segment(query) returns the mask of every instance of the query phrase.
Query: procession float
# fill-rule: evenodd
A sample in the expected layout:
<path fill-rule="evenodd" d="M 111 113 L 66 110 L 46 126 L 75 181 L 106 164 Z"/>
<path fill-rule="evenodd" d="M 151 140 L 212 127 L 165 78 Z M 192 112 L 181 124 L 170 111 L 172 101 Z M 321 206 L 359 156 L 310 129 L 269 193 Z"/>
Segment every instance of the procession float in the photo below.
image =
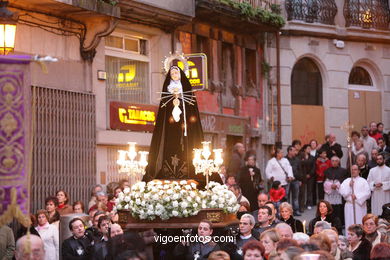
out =
<path fill-rule="evenodd" d="M 119 151 L 119 158 L 117 162 L 120 167 L 120 172 L 133 172 L 143 175 L 142 181 L 137 183 L 120 193 L 116 202 L 119 219 L 119 223 L 125 228 L 195 228 L 202 219 L 207 219 L 213 222 L 215 227 L 221 227 L 237 223 L 236 213 L 239 207 L 235 196 L 222 182 L 218 172 L 223 162 L 222 155 L 222 149 L 215 149 L 211 151 L 210 142 L 204 141 L 204 137 L 195 94 L 188 77 L 188 63 L 184 55 L 175 53 L 165 59 L 164 66 L 166 77 L 162 87 L 160 103 L 153 133 L 149 152 L 138 152 L 140 160 L 135 160 L 137 154 L 134 143 L 129 143 L 129 151 Z"/>

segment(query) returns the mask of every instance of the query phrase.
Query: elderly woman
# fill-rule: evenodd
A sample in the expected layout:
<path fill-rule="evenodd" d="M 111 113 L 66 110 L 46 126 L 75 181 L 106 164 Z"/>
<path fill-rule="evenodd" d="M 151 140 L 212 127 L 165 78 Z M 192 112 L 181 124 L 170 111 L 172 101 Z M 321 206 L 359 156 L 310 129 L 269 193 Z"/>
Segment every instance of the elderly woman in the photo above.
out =
<path fill-rule="evenodd" d="M 67 204 L 69 203 L 69 197 L 67 193 L 63 190 L 60 190 L 56 192 L 56 196 L 58 200 L 58 207 L 57 209 L 59 213 L 61 216 L 64 215 L 73 213 L 73 209 L 71 205 Z"/>
<path fill-rule="evenodd" d="M 262 243 L 261 242 L 252 240 L 252 241 L 247 242 L 243 247 L 243 252 L 244 260 L 262 260 L 264 259 L 265 249 Z"/>
<path fill-rule="evenodd" d="M 73 213 L 84 213 L 85 209 L 84 208 L 84 203 L 81 201 L 75 201 L 72 206 L 73 210 Z"/>
<path fill-rule="evenodd" d="M 59 235 L 58 228 L 53 225 L 49 224 L 48 220 L 49 218 L 48 214 L 46 210 L 38 210 L 36 214 L 36 216 L 38 224 L 35 228 L 39 234 L 44 244 L 45 254 L 45 260 L 59 259 Z"/>
<path fill-rule="evenodd" d="M 348 227 L 348 239 L 349 245 L 348 249 L 352 252 L 354 260 L 363 260 L 370 259 L 370 252 L 372 248 L 371 244 L 368 240 L 364 238 L 364 233 L 363 229 L 361 225 L 360 225 L 355 224 Z"/>
<path fill-rule="evenodd" d="M 292 229 L 293 233 L 298 232 L 303 232 L 303 225 L 301 221 L 293 217 L 293 210 L 292 206 L 288 203 L 287 202 L 283 202 L 279 207 L 280 216 L 280 220 L 284 222 L 289 225 Z"/>
<path fill-rule="evenodd" d="M 271 253 L 272 255 L 276 254 L 276 249 L 277 243 L 280 239 L 277 232 L 274 228 L 270 229 L 269 229 L 261 233 L 260 237 L 260 241 L 264 247 L 265 249 L 265 254 L 264 252 L 265 259 L 269 259 Z"/>
<path fill-rule="evenodd" d="M 309 226 L 309 234 L 313 234 L 314 230 L 314 227 L 317 221 L 325 221 L 331 223 L 331 226 L 336 228 L 339 234 L 342 234 L 342 225 L 340 219 L 332 214 L 333 213 L 333 209 L 331 205 L 328 201 L 322 200 L 320 200 L 317 205 L 317 208 L 316 217 L 310 221 Z"/>
<path fill-rule="evenodd" d="M 365 238 L 371 243 L 372 247 L 382 242 L 390 243 L 389 242 L 389 237 L 382 233 L 377 230 L 378 226 L 378 217 L 372 214 L 368 214 L 364 216 L 362 220 L 364 233 L 365 233 Z"/>

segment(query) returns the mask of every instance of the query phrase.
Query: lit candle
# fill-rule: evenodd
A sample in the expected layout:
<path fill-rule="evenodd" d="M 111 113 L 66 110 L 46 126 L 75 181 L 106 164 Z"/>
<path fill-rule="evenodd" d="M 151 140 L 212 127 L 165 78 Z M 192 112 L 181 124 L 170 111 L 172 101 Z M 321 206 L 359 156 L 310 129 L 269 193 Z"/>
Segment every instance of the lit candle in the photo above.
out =
<path fill-rule="evenodd" d="M 303 223 L 303 231 L 306 235 L 306 220 L 304 220 Z"/>
<path fill-rule="evenodd" d="M 207 160 L 208 160 L 208 159 L 211 154 L 209 146 L 210 142 L 209 141 L 205 141 L 201 143 L 203 144 L 202 156 Z"/>
<path fill-rule="evenodd" d="M 129 149 L 128 154 L 131 161 L 133 161 L 135 158 L 137 154 L 136 150 L 135 149 L 136 142 L 128 142 L 129 146 Z"/>

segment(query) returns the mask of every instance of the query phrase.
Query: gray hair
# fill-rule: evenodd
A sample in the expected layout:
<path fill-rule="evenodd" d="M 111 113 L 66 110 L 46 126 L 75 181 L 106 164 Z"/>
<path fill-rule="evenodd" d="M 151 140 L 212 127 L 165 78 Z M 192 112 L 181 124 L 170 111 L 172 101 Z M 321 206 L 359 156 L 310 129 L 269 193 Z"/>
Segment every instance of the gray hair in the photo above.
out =
<path fill-rule="evenodd" d="M 309 235 L 306 234 L 302 232 L 297 232 L 293 234 L 293 240 L 302 241 L 304 243 L 308 241 L 309 241 L 310 238 Z"/>
<path fill-rule="evenodd" d="M 293 234 L 293 230 L 292 230 L 291 226 L 286 223 L 282 222 L 283 223 L 278 223 L 275 227 L 276 230 L 283 229 L 287 229 L 292 232 L 290 233 Z"/>
<path fill-rule="evenodd" d="M 241 219 L 244 218 L 248 218 L 250 222 L 251 225 L 254 225 L 255 223 L 255 217 L 254 219 L 253 215 L 246 213 L 247 214 L 243 214 L 241 217 Z"/>
<path fill-rule="evenodd" d="M 348 246 L 349 244 L 347 237 L 342 235 L 339 235 L 338 238 L 338 240 L 344 243 Z"/>
<path fill-rule="evenodd" d="M 101 196 L 105 196 L 106 197 L 107 196 L 105 192 L 101 191 L 96 193 L 96 197 Z"/>
<path fill-rule="evenodd" d="M 327 229 L 331 229 L 331 223 L 330 223 L 326 221 L 317 221 L 315 224 L 314 228 L 322 228 L 323 230 Z"/>

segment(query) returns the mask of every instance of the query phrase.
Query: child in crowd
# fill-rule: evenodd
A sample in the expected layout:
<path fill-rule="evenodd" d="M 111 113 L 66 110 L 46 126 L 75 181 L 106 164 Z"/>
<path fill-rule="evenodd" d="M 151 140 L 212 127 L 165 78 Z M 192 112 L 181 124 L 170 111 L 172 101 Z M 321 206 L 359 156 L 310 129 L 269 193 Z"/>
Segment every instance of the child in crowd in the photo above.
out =
<path fill-rule="evenodd" d="M 325 149 L 320 149 L 319 154 L 319 156 L 316 161 L 316 173 L 317 193 L 317 199 L 319 200 L 323 200 L 324 198 L 324 187 L 323 185 L 325 178 L 324 174 L 325 170 L 331 167 L 331 162 L 327 157 L 327 153 Z"/>
<path fill-rule="evenodd" d="M 286 194 L 285 190 L 282 186 L 280 181 L 274 181 L 272 184 L 272 188 L 271 188 L 269 193 L 270 195 L 270 200 L 275 204 L 276 208 L 279 208 L 279 206 L 283 201 Z"/>

